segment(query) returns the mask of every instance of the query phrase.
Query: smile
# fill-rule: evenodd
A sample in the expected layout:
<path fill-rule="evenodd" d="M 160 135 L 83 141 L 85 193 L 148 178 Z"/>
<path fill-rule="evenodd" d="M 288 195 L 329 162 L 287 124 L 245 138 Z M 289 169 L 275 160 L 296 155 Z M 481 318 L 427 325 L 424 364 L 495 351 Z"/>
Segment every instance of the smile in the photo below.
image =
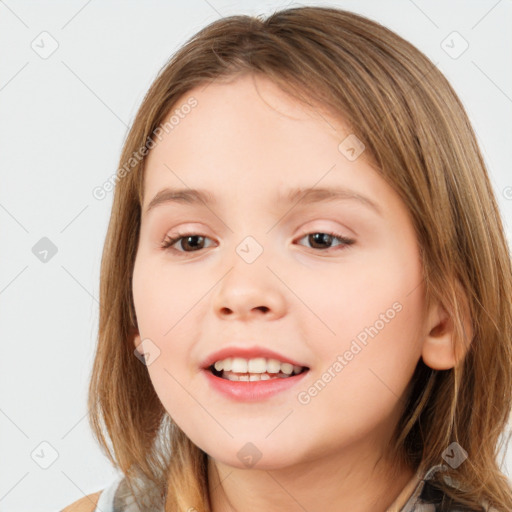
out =
<path fill-rule="evenodd" d="M 260 401 L 264 400 L 289 389 L 302 380 L 309 371 L 308 367 L 299 367 L 297 373 L 294 373 L 293 368 L 291 373 L 286 373 L 279 370 L 278 372 L 260 372 L 256 373 L 248 372 L 234 372 L 231 370 L 217 370 L 213 365 L 202 371 L 207 379 L 210 388 L 226 397 L 238 401 Z"/>

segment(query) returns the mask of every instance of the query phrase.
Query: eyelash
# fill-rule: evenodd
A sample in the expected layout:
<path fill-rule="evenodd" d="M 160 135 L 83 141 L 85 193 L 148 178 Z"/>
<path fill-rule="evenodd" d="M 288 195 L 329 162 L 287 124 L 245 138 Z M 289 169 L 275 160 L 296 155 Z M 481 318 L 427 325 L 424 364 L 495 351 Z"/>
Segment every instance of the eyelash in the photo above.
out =
<path fill-rule="evenodd" d="M 209 238 L 205 236 L 197 233 L 177 233 L 172 236 L 168 234 L 161 244 L 161 248 L 167 251 L 171 251 L 180 255 L 191 254 L 202 251 L 200 249 L 193 251 L 182 251 L 172 248 L 175 243 L 187 237 L 198 236 L 207 239 Z M 342 243 L 341 244 L 342 250 L 348 249 L 351 245 L 355 243 L 355 240 L 343 236 L 337 233 L 328 231 L 314 231 L 303 234 L 298 240 L 301 240 L 311 234 L 324 234 L 332 237 Z M 321 252 L 330 252 L 330 248 L 324 250 L 311 248 Z"/>

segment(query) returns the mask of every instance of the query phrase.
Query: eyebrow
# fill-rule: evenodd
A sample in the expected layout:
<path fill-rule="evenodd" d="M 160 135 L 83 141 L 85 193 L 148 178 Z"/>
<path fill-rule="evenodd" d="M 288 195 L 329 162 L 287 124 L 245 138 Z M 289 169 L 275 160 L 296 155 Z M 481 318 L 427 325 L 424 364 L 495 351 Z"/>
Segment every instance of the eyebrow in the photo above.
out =
<path fill-rule="evenodd" d="M 367 197 L 347 188 L 339 187 L 305 188 L 298 187 L 287 191 L 285 195 L 281 194 L 276 197 L 277 204 L 288 204 L 297 202 L 301 202 L 305 204 L 313 204 L 323 202 L 333 202 L 343 200 L 354 200 L 374 210 L 377 214 L 382 215 L 381 209 L 374 201 Z M 178 189 L 164 188 L 157 193 L 150 202 L 145 211 L 146 214 L 157 206 L 167 204 L 173 203 L 194 205 L 202 203 L 206 205 L 217 205 L 217 200 L 210 192 L 200 189 Z"/>

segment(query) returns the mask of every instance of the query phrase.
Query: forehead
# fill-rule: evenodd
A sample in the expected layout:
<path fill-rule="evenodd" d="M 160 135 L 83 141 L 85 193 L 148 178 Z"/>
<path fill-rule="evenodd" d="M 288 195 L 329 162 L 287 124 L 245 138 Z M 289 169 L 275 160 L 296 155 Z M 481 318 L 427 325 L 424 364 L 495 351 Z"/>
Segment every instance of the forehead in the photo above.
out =
<path fill-rule="evenodd" d="M 349 134 L 341 120 L 329 116 L 318 107 L 308 106 L 283 91 L 269 79 L 260 76 L 244 75 L 228 82 L 222 81 L 196 87 L 177 100 L 163 123 L 169 127 L 168 133 L 161 133 L 156 146 L 149 153 L 147 165 L 151 166 L 153 160 L 163 159 L 172 152 L 189 159 L 202 158 L 207 152 L 210 162 L 220 154 L 232 160 L 238 158 L 245 161 L 245 168 L 256 152 L 262 156 L 277 156 L 287 152 L 290 159 L 302 152 L 325 151 L 335 153 L 341 137 Z M 187 104 L 193 101 L 195 106 L 191 109 Z"/>
<path fill-rule="evenodd" d="M 174 117 L 173 128 L 167 133 L 162 133 L 161 138 L 149 153 L 145 165 L 144 190 L 144 211 L 164 187 L 173 190 L 198 189 L 207 191 L 196 203 L 208 198 L 224 197 L 230 199 L 267 195 L 274 203 L 287 199 L 296 199 L 309 188 L 345 188 L 340 194 L 377 197 L 386 184 L 371 165 L 365 162 L 364 154 L 355 161 L 350 161 L 340 150 L 339 146 L 350 134 L 341 119 L 330 116 L 324 111 L 304 104 L 291 96 L 265 77 L 247 75 L 228 81 L 216 82 L 196 87 L 177 101 L 165 121 Z M 191 104 L 193 98 L 195 107 L 179 110 L 184 105 Z M 323 194 L 325 198 L 333 193 L 326 191 L 308 196 Z"/>

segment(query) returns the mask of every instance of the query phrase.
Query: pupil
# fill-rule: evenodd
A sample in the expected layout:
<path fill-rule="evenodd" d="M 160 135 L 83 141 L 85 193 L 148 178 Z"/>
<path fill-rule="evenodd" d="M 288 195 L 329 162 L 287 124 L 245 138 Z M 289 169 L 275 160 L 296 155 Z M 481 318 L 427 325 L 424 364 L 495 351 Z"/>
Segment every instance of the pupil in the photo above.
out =
<path fill-rule="evenodd" d="M 197 239 L 201 239 L 205 237 L 194 235 L 193 236 L 189 236 L 184 238 L 182 242 L 182 249 L 183 247 L 184 249 L 183 245 L 184 243 L 192 247 L 192 250 L 196 250 L 201 248 L 202 247 L 197 247 L 194 243 L 190 244 L 189 241 L 192 240 Z"/>
<path fill-rule="evenodd" d="M 311 235 L 310 234 L 310 243 L 313 245 L 319 242 L 321 243 L 329 245 L 331 241 L 332 237 L 332 236 L 326 233 L 315 233 Z M 312 243 L 311 241 L 312 239 L 313 241 Z"/>

